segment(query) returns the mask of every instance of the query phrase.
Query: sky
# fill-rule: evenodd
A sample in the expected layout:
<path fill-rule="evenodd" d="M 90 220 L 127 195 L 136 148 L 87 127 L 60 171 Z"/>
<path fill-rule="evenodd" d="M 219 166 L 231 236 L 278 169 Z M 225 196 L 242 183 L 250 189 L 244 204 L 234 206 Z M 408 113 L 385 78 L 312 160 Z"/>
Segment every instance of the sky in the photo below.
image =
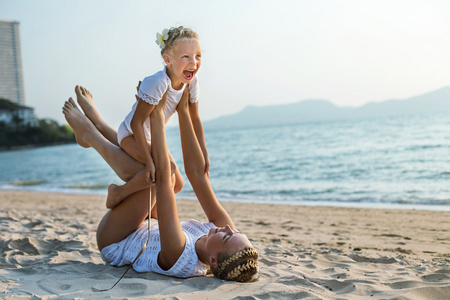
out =
<path fill-rule="evenodd" d="M 38 118 L 51 118 L 62 124 L 66 123 L 60 110 L 65 100 L 75 96 L 74 87 L 79 83 L 90 90 L 104 119 L 116 128 L 128 113 L 135 100 L 135 88 L 138 81 L 164 68 L 159 47 L 155 44 L 156 34 L 166 28 L 182 25 L 193 29 L 199 34 L 202 47 L 202 65 L 198 73 L 201 92 L 199 105 L 200 115 L 203 121 L 235 113 L 250 105 L 259 106 L 292 103 L 307 99 L 326 99 L 339 106 L 360 106 L 368 102 L 407 98 L 450 86 L 450 1 L 446 0 L 196 0 L 189 1 L 90 0 L 0 0 L 0 20 L 20 22 L 20 30 L 26 105 L 34 108 Z"/>

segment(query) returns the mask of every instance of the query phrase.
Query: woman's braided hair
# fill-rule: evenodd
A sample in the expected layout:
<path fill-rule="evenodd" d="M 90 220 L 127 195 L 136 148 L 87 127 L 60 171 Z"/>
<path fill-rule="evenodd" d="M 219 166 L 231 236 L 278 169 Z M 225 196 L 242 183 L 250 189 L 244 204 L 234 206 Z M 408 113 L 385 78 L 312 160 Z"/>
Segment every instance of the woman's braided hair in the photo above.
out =
<path fill-rule="evenodd" d="M 220 279 L 226 280 L 230 280 L 240 282 L 246 282 L 251 281 L 256 279 L 258 272 L 258 253 L 256 249 L 252 247 L 247 247 L 243 249 L 228 257 L 223 257 L 219 256 L 218 261 L 218 268 L 211 268 L 214 275 Z"/>
<path fill-rule="evenodd" d="M 161 51 L 161 56 L 162 56 L 167 53 L 171 53 L 172 49 L 173 51 L 174 46 L 184 41 L 191 39 L 197 39 L 199 38 L 197 33 L 195 33 L 192 29 L 188 28 L 184 28 L 183 26 L 178 26 L 180 27 L 174 27 L 170 28 L 168 32 L 168 37 L 166 41 L 165 39 L 165 46 Z"/>

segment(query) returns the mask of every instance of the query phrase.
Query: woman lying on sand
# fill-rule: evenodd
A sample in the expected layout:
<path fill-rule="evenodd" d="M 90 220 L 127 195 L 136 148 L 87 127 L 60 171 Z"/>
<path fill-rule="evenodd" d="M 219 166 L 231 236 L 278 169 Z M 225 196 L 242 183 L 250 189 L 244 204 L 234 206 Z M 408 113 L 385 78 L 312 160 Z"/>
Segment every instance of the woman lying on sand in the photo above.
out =
<path fill-rule="evenodd" d="M 171 176 L 169 154 L 165 137 L 163 109 L 166 101 L 166 95 L 151 113 L 151 129 L 152 155 L 156 168 L 156 198 L 152 199 L 151 210 L 152 229 L 147 247 L 132 266 L 138 272 L 150 271 L 176 277 L 188 277 L 206 275 L 209 266 L 215 276 L 221 279 L 243 282 L 254 280 L 258 272 L 258 253 L 246 236 L 235 229 L 231 218 L 217 200 L 205 172 L 205 161 L 193 129 L 188 108 L 189 94 L 186 89 L 177 108 L 185 169 L 188 178 L 210 223 L 201 223 L 195 220 L 179 223 L 173 183 L 175 176 Z M 97 229 L 97 243 L 104 261 L 114 266 L 130 265 L 138 255 L 148 237 L 147 225 L 149 189 L 136 192 L 116 205 L 109 203 L 112 208 L 106 212 Z M 78 103 L 86 115 L 79 110 L 72 98 L 65 102 L 63 112 L 68 123 L 74 130 L 78 144 L 83 147 L 93 147 L 111 167 L 122 180 L 126 181 L 144 169 L 144 165 L 135 160 L 117 146 L 117 133 L 100 116 L 94 105 L 92 94 L 78 85 L 75 89 Z"/>

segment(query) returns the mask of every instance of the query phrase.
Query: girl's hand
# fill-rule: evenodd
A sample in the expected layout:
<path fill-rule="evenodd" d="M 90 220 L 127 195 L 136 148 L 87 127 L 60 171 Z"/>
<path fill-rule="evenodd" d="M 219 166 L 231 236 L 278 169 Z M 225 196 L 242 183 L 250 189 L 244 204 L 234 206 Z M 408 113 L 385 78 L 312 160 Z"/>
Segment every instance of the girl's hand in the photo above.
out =
<path fill-rule="evenodd" d="M 155 165 L 152 159 L 151 161 L 146 164 L 145 169 L 145 178 L 147 182 L 150 182 L 150 178 L 151 179 L 151 183 L 155 183 L 156 180 L 155 175 L 155 169 L 156 171 Z"/>
<path fill-rule="evenodd" d="M 138 94 L 140 86 L 142 82 L 143 81 L 139 81 L 137 87 L 136 88 Z M 141 100 L 142 102 L 142 99 L 137 96 L 139 95 L 135 94 L 135 97 L 138 102 Z"/>
<path fill-rule="evenodd" d="M 136 89 L 138 93 L 139 91 L 140 86 L 142 82 L 143 81 L 139 81 L 137 86 Z"/>

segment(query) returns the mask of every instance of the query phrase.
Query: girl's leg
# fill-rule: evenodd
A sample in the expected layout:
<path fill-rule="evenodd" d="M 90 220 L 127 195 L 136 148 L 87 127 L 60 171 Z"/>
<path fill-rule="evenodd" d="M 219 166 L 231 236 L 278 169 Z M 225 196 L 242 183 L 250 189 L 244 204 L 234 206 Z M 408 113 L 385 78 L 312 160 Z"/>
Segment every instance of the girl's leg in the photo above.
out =
<path fill-rule="evenodd" d="M 144 171 L 141 171 L 134 177 L 123 185 L 119 185 L 111 184 L 108 189 L 108 195 L 106 205 L 107 208 L 112 208 L 118 204 L 124 199 L 137 191 L 148 188 L 149 182 L 146 180 Z M 123 139 L 121 145 L 124 150 L 131 156 L 138 161 L 143 162 L 145 158 L 140 151 L 134 138 L 134 136 L 130 136 Z M 174 193 L 178 193 L 182 189 L 184 182 L 180 172 L 173 161 L 173 157 L 169 154 L 171 161 L 171 174 Z M 151 147 L 149 143 L 149 151 L 151 151 Z"/>
<path fill-rule="evenodd" d="M 134 137 L 135 136 L 128 136 L 123 139 L 120 145 L 122 149 L 139 162 L 144 163 L 145 161 L 145 157 L 142 153 L 138 144 Z M 184 181 L 180 172 L 174 161 L 173 156 L 169 153 L 172 176 L 172 180 L 173 184 L 174 192 L 177 193 L 182 190 L 184 185 Z M 147 187 L 148 183 L 145 185 L 139 185 L 138 183 L 146 182 L 141 180 L 135 180 L 136 184 L 126 190 L 136 191 Z M 128 194 L 125 190 L 120 193 L 125 196 Z M 151 145 L 149 142 L 148 149 L 151 153 Z"/>
<path fill-rule="evenodd" d="M 75 88 L 75 92 L 77 96 L 77 101 L 80 106 L 85 114 L 91 121 L 94 125 L 106 139 L 117 146 L 119 146 L 117 139 L 117 131 L 114 129 L 107 123 L 102 119 L 95 106 L 92 94 L 88 90 L 81 86 L 77 85 Z"/>
<path fill-rule="evenodd" d="M 108 192 L 106 204 L 106 207 L 110 209 L 116 206 L 123 200 L 132 194 L 138 191 L 148 188 L 150 184 L 145 177 L 145 171 L 143 170 L 137 174 L 130 180 L 122 185 L 111 184 L 108 188 Z"/>
<path fill-rule="evenodd" d="M 169 151 L 170 165 L 171 165 L 172 177 L 174 192 L 175 194 L 181 191 L 184 185 L 184 181 L 178 167 L 177 166 L 170 152 Z"/>
<path fill-rule="evenodd" d="M 131 135 L 126 137 L 121 141 L 120 147 L 132 157 L 136 160 L 142 163 L 145 163 L 145 155 L 143 154 L 141 149 L 134 137 L 135 136 Z M 148 145 L 148 151 L 151 152 L 151 146 L 149 142 Z"/>
<path fill-rule="evenodd" d="M 110 209 L 114 207 L 129 196 L 137 191 L 148 188 L 149 182 L 145 178 L 144 171 L 141 171 L 126 183 L 122 185 L 111 184 L 108 188 L 108 192 L 106 204 L 106 207 Z M 176 168 L 175 173 L 172 167 L 172 182 L 174 193 L 178 193 L 182 189 L 183 185 L 183 180 L 180 172 Z"/>

